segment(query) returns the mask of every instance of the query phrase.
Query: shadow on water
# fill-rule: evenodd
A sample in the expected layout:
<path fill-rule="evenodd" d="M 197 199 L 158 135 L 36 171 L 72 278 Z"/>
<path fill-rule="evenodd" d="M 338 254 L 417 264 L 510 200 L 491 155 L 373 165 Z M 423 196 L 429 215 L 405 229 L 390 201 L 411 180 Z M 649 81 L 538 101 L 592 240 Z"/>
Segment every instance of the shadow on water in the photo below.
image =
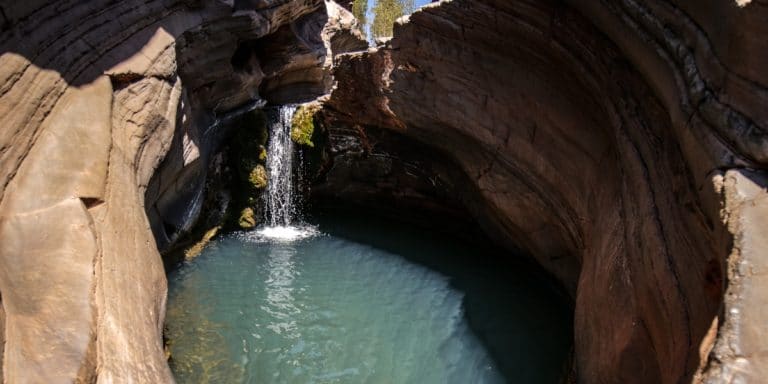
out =
<path fill-rule="evenodd" d="M 373 383 L 469 383 L 473 382 L 562 383 L 571 348 L 571 308 L 567 299 L 539 268 L 521 258 L 488 245 L 478 234 L 475 242 L 438 232 L 442 223 L 422 220 L 420 226 L 335 208 L 310 220 L 322 234 L 293 242 L 253 240 L 261 231 L 231 234 L 211 243 L 201 255 L 170 272 L 167 325 L 171 365 L 178 382 Z"/>
<path fill-rule="evenodd" d="M 381 217 L 364 216 L 358 213 L 335 210 L 331 216 L 317 212 L 313 221 L 319 225 L 321 232 L 391 252 L 448 277 L 452 287 L 463 293 L 464 314 L 471 330 L 486 348 L 499 370 L 509 383 L 561 383 L 570 368 L 569 359 L 572 347 L 572 302 L 538 265 L 490 245 L 487 239 L 478 238 L 474 241 L 465 241 L 451 235 Z"/>

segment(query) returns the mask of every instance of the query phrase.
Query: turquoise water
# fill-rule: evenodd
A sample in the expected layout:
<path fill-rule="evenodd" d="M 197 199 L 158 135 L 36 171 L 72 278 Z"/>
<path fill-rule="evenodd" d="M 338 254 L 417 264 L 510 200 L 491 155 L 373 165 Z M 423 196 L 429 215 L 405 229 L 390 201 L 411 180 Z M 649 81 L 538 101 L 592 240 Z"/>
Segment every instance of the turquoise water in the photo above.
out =
<path fill-rule="evenodd" d="M 501 262 L 497 252 L 397 223 L 351 217 L 321 221 L 311 236 L 287 243 L 255 232 L 229 235 L 211 243 L 200 256 L 169 273 L 169 296 L 166 331 L 172 356 L 171 366 L 179 383 L 503 383 L 558 383 L 570 350 L 570 311 L 559 295 L 530 267 L 508 261 Z"/>

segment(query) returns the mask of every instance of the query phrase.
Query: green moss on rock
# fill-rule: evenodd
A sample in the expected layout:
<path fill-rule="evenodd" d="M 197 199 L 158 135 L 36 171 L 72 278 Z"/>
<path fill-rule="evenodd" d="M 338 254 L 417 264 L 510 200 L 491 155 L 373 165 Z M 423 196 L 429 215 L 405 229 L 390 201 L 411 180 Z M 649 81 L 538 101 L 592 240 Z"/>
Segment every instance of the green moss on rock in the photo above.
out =
<path fill-rule="evenodd" d="M 185 259 L 190 260 L 198 256 L 209 242 L 217 236 L 222 227 L 218 225 L 207 231 L 199 241 L 184 251 Z"/>
<path fill-rule="evenodd" d="M 266 161 L 267 156 L 267 152 L 263 145 L 259 147 L 259 152 L 258 157 L 259 161 L 263 163 Z"/>
<path fill-rule="evenodd" d="M 256 223 L 253 209 L 249 207 L 242 209 L 238 222 L 238 225 L 243 229 L 250 229 L 255 227 Z"/>
<path fill-rule="evenodd" d="M 266 187 L 268 182 L 267 174 L 266 170 L 264 166 L 259 164 L 252 168 L 249 174 L 248 179 L 250 183 L 254 188 L 258 189 L 262 189 Z"/>
<path fill-rule="evenodd" d="M 311 147 L 315 147 L 312 138 L 315 130 L 314 115 L 320 109 L 320 105 L 316 103 L 306 104 L 299 107 L 293 115 L 291 127 L 291 138 L 295 143 Z"/>

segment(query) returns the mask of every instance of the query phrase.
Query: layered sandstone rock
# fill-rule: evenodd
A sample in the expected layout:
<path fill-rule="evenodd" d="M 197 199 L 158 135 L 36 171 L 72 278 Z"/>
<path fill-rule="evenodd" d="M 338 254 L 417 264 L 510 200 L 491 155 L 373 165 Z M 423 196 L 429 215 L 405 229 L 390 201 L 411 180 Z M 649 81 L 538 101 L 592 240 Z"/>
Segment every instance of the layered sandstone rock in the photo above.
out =
<path fill-rule="evenodd" d="M 766 66 L 765 44 L 755 20 L 768 18 L 768 6 L 757 1 L 743 7 L 725 0 L 714 6 L 690 2 L 636 1 L 471 1 L 453 0 L 416 12 L 395 28 L 394 38 L 379 49 L 342 56 L 335 73 L 338 84 L 322 112 L 334 148 L 357 142 L 358 161 L 350 161 L 350 151 L 337 150 L 335 163 L 322 180 L 341 186 L 344 175 L 374 182 L 398 178 L 358 166 L 398 152 L 377 139 L 382 131 L 427 145 L 454 164 L 462 173 L 437 171 L 432 175 L 452 191 L 483 227 L 502 244 L 522 247 L 563 283 L 575 299 L 575 369 L 582 382 L 729 382 L 743 378 L 758 382 L 765 376 L 764 315 L 761 309 L 767 295 L 758 280 L 766 264 L 763 220 L 768 212 L 763 169 L 768 163 L 768 99 L 768 84 L 760 69 Z M 348 196 L 381 194 L 381 189 L 349 188 Z M 412 157 L 403 161 L 415 164 L 429 159 Z"/>
<path fill-rule="evenodd" d="M 349 32 L 353 24 L 340 25 L 342 19 L 355 21 L 335 4 L 314 0 L 292 1 L 236 1 L 198 0 L 108 1 L 28 1 L 2 6 L 0 73 L 0 162 L 0 332 L 3 336 L 2 373 L 5 382 L 125 382 L 158 383 L 173 381 L 163 351 L 162 336 L 167 284 L 157 245 L 166 247 L 193 224 L 199 212 L 199 198 L 210 156 L 226 133 L 223 127 L 228 119 L 265 103 L 264 95 L 295 83 L 324 94 L 330 87 L 328 71 L 333 39 Z"/>
<path fill-rule="evenodd" d="M 370 201 L 384 196 L 404 209 L 417 205 L 459 218 L 465 209 L 503 245 L 523 248 L 563 283 L 575 299 L 576 371 L 583 382 L 761 381 L 765 376 L 765 285 L 760 279 L 766 270 L 766 128 L 768 124 L 766 4 L 758 0 L 707 4 L 685 0 L 540 1 L 456 0 L 421 10 L 395 29 L 395 38 L 381 49 L 341 56 L 337 53 L 366 47 L 348 12 L 329 1 L 176 0 L 71 2 L 33 0 L 0 6 L 0 257 L 0 355 L 5 382 L 171 382 L 161 345 L 166 283 L 157 247 L 167 248 L 195 224 L 212 154 L 227 135 L 227 122 L 266 102 L 308 101 L 335 86 L 327 70 L 337 61 L 335 91 L 320 114 L 329 132 L 334 163 L 315 192 Z"/>

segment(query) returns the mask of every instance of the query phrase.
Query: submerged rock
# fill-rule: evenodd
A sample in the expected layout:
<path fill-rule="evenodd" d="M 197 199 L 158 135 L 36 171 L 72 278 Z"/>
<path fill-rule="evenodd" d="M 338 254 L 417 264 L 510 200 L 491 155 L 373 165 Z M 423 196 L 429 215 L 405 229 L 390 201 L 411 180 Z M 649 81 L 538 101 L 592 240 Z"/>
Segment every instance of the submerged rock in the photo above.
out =
<path fill-rule="evenodd" d="M 207 245 L 218 235 L 220 230 L 221 230 L 221 226 L 217 226 L 205 232 L 205 233 L 199 241 L 192 246 L 188 248 L 184 251 L 184 255 L 186 260 L 190 260 L 198 256 Z"/>

